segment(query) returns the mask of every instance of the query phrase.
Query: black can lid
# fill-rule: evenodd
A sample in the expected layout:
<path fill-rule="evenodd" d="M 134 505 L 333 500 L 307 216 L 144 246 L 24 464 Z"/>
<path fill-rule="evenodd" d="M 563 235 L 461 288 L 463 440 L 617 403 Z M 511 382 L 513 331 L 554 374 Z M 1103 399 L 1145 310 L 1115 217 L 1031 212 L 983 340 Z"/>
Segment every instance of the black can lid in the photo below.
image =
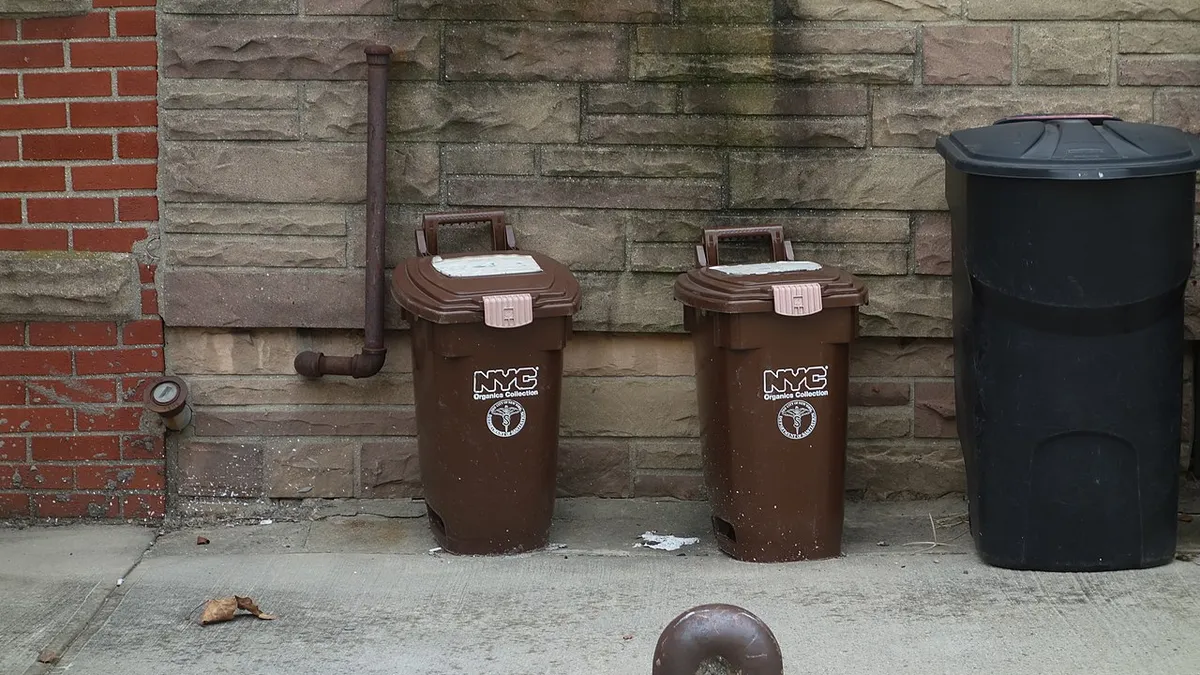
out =
<path fill-rule="evenodd" d="M 958 131 L 938 139 L 936 145 L 938 151 L 954 169 L 970 174 L 1003 177 L 1067 180 L 1101 180 L 1172 175 L 1197 171 L 1200 166 L 1200 138 L 1171 127 L 1125 122 L 1107 115 L 1035 115 L 1006 118 L 991 126 Z"/>

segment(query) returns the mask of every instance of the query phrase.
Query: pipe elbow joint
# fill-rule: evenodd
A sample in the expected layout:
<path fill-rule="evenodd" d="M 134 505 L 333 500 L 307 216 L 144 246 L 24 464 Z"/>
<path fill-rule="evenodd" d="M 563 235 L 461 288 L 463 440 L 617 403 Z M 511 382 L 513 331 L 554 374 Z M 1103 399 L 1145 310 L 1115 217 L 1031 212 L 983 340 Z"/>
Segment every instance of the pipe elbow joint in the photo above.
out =
<path fill-rule="evenodd" d="M 734 671 L 746 675 L 783 675 L 782 655 L 776 638 L 764 622 L 748 610 L 728 604 L 710 604 L 696 607 L 681 614 L 668 624 L 659 639 L 654 657 L 653 675 L 694 675 L 703 663 L 720 658 Z"/>
<path fill-rule="evenodd" d="M 363 378 L 370 377 L 378 373 L 382 368 L 386 360 L 386 356 L 387 352 L 386 348 L 382 349 L 372 349 L 364 348 L 360 353 L 352 357 L 352 372 L 350 373 L 353 378 Z"/>

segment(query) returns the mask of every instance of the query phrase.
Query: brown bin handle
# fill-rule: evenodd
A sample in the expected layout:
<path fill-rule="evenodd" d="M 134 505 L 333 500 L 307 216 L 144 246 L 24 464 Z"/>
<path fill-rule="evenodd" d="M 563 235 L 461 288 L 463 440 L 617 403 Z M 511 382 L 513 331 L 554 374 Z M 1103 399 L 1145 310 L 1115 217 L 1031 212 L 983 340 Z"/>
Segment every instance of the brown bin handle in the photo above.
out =
<path fill-rule="evenodd" d="M 782 226 L 777 225 L 756 226 L 707 229 L 703 233 L 703 243 L 696 246 L 697 261 L 700 267 L 719 265 L 719 242 L 723 239 L 747 239 L 761 237 L 766 237 L 770 239 L 772 251 L 772 262 L 794 259 L 791 242 L 784 239 Z"/>
<path fill-rule="evenodd" d="M 437 230 L 439 226 L 487 223 L 491 229 L 493 251 L 505 251 L 518 250 L 512 228 L 506 224 L 504 211 L 489 211 L 487 212 L 476 212 L 429 214 L 423 216 L 421 228 L 416 230 L 416 246 L 419 257 L 431 256 L 439 253 L 438 247 Z"/>
<path fill-rule="evenodd" d="M 1082 114 L 1041 114 L 1021 115 L 1011 116 L 998 120 L 995 124 L 1002 124 L 1031 121 L 1041 121 L 1046 122 L 1064 120 L 1085 120 L 1094 125 L 1100 125 L 1107 121 L 1123 121 L 1119 117 L 1107 114 L 1095 113 L 1084 113 Z"/>

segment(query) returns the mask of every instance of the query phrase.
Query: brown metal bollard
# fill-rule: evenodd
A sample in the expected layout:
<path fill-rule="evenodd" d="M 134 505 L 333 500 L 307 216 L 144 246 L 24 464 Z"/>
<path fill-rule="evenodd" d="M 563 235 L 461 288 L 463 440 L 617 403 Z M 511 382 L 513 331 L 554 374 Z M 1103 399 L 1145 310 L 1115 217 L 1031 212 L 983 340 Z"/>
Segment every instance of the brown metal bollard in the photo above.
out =
<path fill-rule="evenodd" d="M 783 669 L 781 652 L 776 638 L 764 622 L 748 610 L 728 604 L 709 604 L 693 608 L 681 614 L 669 623 L 660 636 L 654 655 L 653 675 L 695 675 L 699 667 L 706 661 L 716 658 L 724 660 L 733 673 L 744 675 L 782 675 Z"/>

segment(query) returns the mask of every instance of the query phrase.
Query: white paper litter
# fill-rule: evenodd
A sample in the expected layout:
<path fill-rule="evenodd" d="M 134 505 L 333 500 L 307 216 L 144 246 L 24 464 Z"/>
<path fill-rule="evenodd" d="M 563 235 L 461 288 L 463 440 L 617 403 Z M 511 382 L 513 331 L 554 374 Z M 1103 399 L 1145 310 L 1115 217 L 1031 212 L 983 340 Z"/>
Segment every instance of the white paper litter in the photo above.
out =
<path fill-rule="evenodd" d="M 643 533 L 640 537 L 644 542 L 635 544 L 634 547 L 644 547 L 658 550 L 671 551 L 675 551 L 684 546 L 693 545 L 699 543 L 699 538 L 695 537 L 680 537 L 672 535 L 661 535 L 651 531 Z"/>
<path fill-rule="evenodd" d="M 429 549 L 428 553 L 432 554 L 443 551 L 442 547 L 435 547 L 430 549 Z"/>
<path fill-rule="evenodd" d="M 275 522 L 271 519 L 263 519 L 265 520 L 260 520 L 259 525 L 270 525 L 274 523 Z"/>

